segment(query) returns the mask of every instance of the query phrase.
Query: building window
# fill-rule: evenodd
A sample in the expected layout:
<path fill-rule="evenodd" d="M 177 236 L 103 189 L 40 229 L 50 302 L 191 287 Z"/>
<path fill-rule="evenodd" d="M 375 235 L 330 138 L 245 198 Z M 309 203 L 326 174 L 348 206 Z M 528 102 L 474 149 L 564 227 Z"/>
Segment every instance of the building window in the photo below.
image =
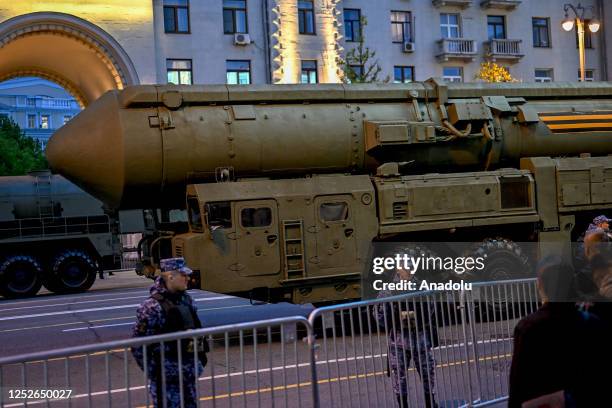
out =
<path fill-rule="evenodd" d="M 394 83 L 408 83 L 414 81 L 414 66 L 394 66 Z"/>
<path fill-rule="evenodd" d="M 71 115 L 64 115 L 63 119 L 63 123 L 64 125 L 68 123 L 72 117 Z"/>
<path fill-rule="evenodd" d="M 41 115 L 40 120 L 40 128 L 43 129 L 49 129 L 50 127 L 50 119 L 49 115 Z"/>
<path fill-rule="evenodd" d="M 411 17 L 411 13 L 404 11 L 392 11 L 391 14 L 392 41 L 395 43 L 399 43 L 412 42 Z"/>
<path fill-rule="evenodd" d="M 594 70 L 592 69 L 585 69 L 585 82 L 593 82 L 594 80 Z M 577 76 L 579 82 L 581 78 L 580 71 L 581 70 L 578 70 L 578 74 Z"/>
<path fill-rule="evenodd" d="M 553 80 L 553 69 L 535 69 L 535 73 L 534 78 L 535 82 L 545 83 L 546 82 L 552 82 Z"/>
<path fill-rule="evenodd" d="M 461 36 L 460 28 L 459 23 L 459 14 L 454 14 L 440 13 L 440 24 L 441 34 L 442 38 L 460 38 Z"/>
<path fill-rule="evenodd" d="M 225 34 L 246 33 L 248 32 L 246 0 L 223 0 L 223 20 L 224 32 Z"/>
<path fill-rule="evenodd" d="M 27 106 L 36 106 L 36 99 L 34 98 L 27 98 Z"/>
<path fill-rule="evenodd" d="M 167 81 L 172 84 L 179 85 L 192 85 L 192 60 L 167 59 Z"/>
<path fill-rule="evenodd" d="M 188 0 L 164 0 L 164 28 L 166 33 L 189 33 L 190 30 L 189 25 L 189 5 Z"/>
<path fill-rule="evenodd" d="M 28 114 L 27 118 L 28 122 L 28 128 L 33 129 L 37 127 L 36 124 L 36 115 L 34 114 Z"/>
<path fill-rule="evenodd" d="M 301 34 L 315 34 L 314 8 L 314 4 L 313 0 L 298 0 L 298 10 L 299 32 Z"/>
<path fill-rule="evenodd" d="M 585 48 L 593 49 L 592 37 L 592 34 L 588 26 L 590 19 L 585 19 L 584 22 L 584 40 Z M 579 46 L 577 29 L 575 29 L 576 34 L 575 39 L 576 37 L 576 47 L 578 48 Z"/>
<path fill-rule="evenodd" d="M 317 60 L 303 60 L 301 63 L 301 73 L 300 82 L 304 84 L 314 84 L 318 83 L 317 66 Z"/>
<path fill-rule="evenodd" d="M 488 38 L 489 40 L 494 39 L 506 39 L 505 16 L 487 16 L 487 20 Z"/>
<path fill-rule="evenodd" d="M 448 82 L 463 82 L 463 71 L 461 67 L 444 67 L 443 70 L 443 79 Z"/>
<path fill-rule="evenodd" d="M 238 85 L 247 85 L 251 83 L 251 65 L 249 60 L 226 60 L 226 78 L 227 84 Z"/>
<path fill-rule="evenodd" d="M 532 18 L 533 44 L 534 47 L 551 47 L 550 40 L 549 18 Z"/>
<path fill-rule="evenodd" d="M 359 9 L 344 9 L 345 40 L 348 42 L 355 42 L 360 41 L 361 33 L 361 14 Z"/>

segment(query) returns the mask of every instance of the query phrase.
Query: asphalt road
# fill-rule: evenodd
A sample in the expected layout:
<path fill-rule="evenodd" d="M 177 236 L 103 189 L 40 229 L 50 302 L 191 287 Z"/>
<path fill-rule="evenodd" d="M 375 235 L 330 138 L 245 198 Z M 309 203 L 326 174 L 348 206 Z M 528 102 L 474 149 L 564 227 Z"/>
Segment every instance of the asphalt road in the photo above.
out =
<path fill-rule="evenodd" d="M 290 325 L 283 328 L 277 326 L 215 336 L 208 363 L 197 383 L 199 407 L 308 407 L 313 405 L 309 350 L 301 332 Z M 97 283 L 90 292 L 78 295 L 56 296 L 41 295 L 36 298 L 16 301 L 0 301 L 0 354 L 4 356 L 129 337 L 136 307 L 146 296 L 150 281 L 132 274 L 123 273 Z M 24 407 L 23 400 L 9 399 L 9 389 L 68 389 L 73 392 L 70 400 L 48 401 L 32 398 L 26 406 L 73 407 L 139 407 L 147 405 L 146 378 L 127 348 L 115 348 L 107 351 L 71 355 L 67 358 L 56 358 L 3 367 L 0 373 L 0 407 Z M 322 407 L 396 407 L 390 378 L 387 374 L 387 338 L 374 327 L 346 327 L 317 332 L 316 364 L 317 382 Z M 516 320 L 479 323 L 474 328 L 476 343 L 465 344 L 463 325 L 451 324 L 440 328 L 440 345 L 434 349 L 437 399 L 441 407 L 458 407 L 475 398 L 489 399 L 507 394 L 507 377 L 511 353 L 511 334 Z M 285 304 L 253 306 L 245 299 L 201 291 L 192 291 L 202 320 L 207 326 L 308 313 L 311 308 Z M 408 379 L 414 406 L 424 406 L 420 378 L 412 363 Z"/>
<path fill-rule="evenodd" d="M 34 298 L 15 300 L 0 300 L 0 357 L 128 338 L 135 319 L 135 309 L 148 295 L 152 281 L 125 270 L 105 279 L 97 281 L 90 291 L 81 294 L 67 295 L 53 295 L 44 292 Z M 200 319 L 205 327 L 295 315 L 307 316 L 312 306 L 299 306 L 285 303 L 275 304 L 252 305 L 247 299 L 198 290 L 191 290 L 190 292 L 196 303 Z"/>
<path fill-rule="evenodd" d="M 256 347 L 251 340 L 245 339 L 243 347 L 233 342 L 225 349 L 223 341 L 217 342 L 209 356 L 209 363 L 198 381 L 199 407 L 312 407 L 312 385 L 306 344 L 298 339 L 285 342 L 261 340 Z M 146 380 L 128 350 L 117 349 L 110 352 L 71 356 L 69 360 L 57 359 L 27 363 L 27 383 L 30 388 L 72 389 L 73 393 L 72 401 L 55 401 L 47 403 L 52 407 L 142 407 L 147 405 Z M 320 338 L 317 356 L 317 380 L 322 407 L 396 407 L 390 379 L 386 373 L 386 339 L 375 335 L 328 339 L 326 347 Z M 444 344 L 434 349 L 437 396 L 441 408 L 459 407 L 478 394 L 488 398 L 507 393 L 507 372 L 510 359 L 509 341 L 480 342 L 475 345 L 480 355 L 475 359 L 471 347 L 466 348 L 463 343 L 446 343 L 454 338 L 454 333 L 446 333 Z M 420 407 L 424 406 L 419 376 L 412 364 L 408 377 L 413 406 Z M 22 368 L 17 366 L 3 369 L 4 388 L 18 388 L 23 376 Z M 20 402 L 9 401 L 5 393 L 4 406 L 8 408 L 23 406 Z M 48 406 L 46 401 L 33 399 L 27 406 Z M 481 382 L 475 380 L 475 360 L 479 366 Z M 44 386 L 43 374 L 47 370 L 49 382 Z"/>

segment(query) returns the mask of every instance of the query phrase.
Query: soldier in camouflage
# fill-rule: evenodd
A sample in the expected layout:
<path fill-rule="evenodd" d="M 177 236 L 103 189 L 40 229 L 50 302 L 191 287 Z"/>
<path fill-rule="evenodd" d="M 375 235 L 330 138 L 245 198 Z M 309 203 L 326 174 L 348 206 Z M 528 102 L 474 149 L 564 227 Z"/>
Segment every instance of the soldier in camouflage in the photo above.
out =
<path fill-rule="evenodd" d="M 164 361 L 162 362 L 161 344 L 151 344 L 146 347 L 146 357 L 142 347 L 132 347 L 132 354 L 141 369 L 145 370 L 145 360 L 151 398 L 155 407 L 197 407 L 196 382 L 206 363 L 207 342 L 200 338 L 195 341 L 190 338 L 179 341 L 164 342 Z M 185 266 L 184 258 L 171 258 L 160 260 L 161 273 L 150 290 L 150 297 L 143 302 L 137 310 L 137 321 L 133 331 L 133 337 L 141 337 L 201 328 L 201 323 L 197 315 L 197 310 L 190 295 L 186 291 L 192 270 Z M 182 379 L 179 377 L 182 365 Z M 197 354 L 193 349 L 197 347 Z M 165 393 L 165 405 L 163 398 Z"/>
<path fill-rule="evenodd" d="M 410 300 L 381 303 L 377 305 L 374 311 L 380 327 L 385 329 L 388 335 L 388 361 L 393 388 L 400 408 L 408 408 L 409 392 L 407 372 L 412 359 L 421 379 L 424 395 L 425 407 L 430 408 L 438 407 L 435 398 L 435 363 L 432 348 L 438 345 L 438 337 L 434 314 L 435 304 L 425 300 Z M 396 282 L 403 280 L 414 280 L 415 276 L 410 274 L 410 270 L 397 269 L 393 275 L 392 280 Z M 400 294 L 399 292 L 381 291 L 377 298 L 383 298 Z"/>

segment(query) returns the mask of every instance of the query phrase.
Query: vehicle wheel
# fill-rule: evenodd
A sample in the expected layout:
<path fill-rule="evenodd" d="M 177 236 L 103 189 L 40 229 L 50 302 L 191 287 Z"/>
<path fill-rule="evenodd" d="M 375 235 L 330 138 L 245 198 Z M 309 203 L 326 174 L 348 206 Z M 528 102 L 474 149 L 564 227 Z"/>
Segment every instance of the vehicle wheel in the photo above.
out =
<path fill-rule="evenodd" d="M 89 289 L 94 283 L 98 269 L 97 262 L 85 251 L 78 249 L 65 250 L 55 257 L 52 262 L 50 287 L 49 289 L 59 293 L 71 293 L 85 291 Z"/>
<path fill-rule="evenodd" d="M 409 257 L 418 258 L 422 257 L 426 259 L 429 258 L 440 258 L 437 252 L 425 246 L 414 243 L 406 242 L 397 246 L 396 252 L 401 252 L 406 253 Z M 439 283 L 448 281 L 453 276 L 449 272 L 436 266 L 433 270 L 421 270 L 417 271 L 413 279 L 414 283 L 415 281 L 418 287 L 422 281 L 425 280 L 429 282 L 435 282 Z"/>
<path fill-rule="evenodd" d="M 533 269 L 529 260 L 519 245 L 509 239 L 501 238 L 487 238 L 473 248 L 469 256 L 485 258 L 485 268 L 481 271 L 471 271 L 470 276 L 472 281 L 484 281 L 489 282 L 528 278 L 533 276 Z M 484 302 L 478 302 L 474 305 L 480 309 L 479 314 L 488 310 L 492 315 L 501 318 L 508 318 L 522 305 L 518 303 L 516 290 L 507 285 L 503 285 L 495 289 L 485 289 L 485 293 L 479 292 L 481 298 L 485 298 Z"/>
<path fill-rule="evenodd" d="M 42 268 L 35 258 L 29 255 L 12 255 L 0 260 L 0 295 L 9 298 L 13 298 L 34 296 L 39 290 L 42 284 L 41 280 L 42 272 Z"/>

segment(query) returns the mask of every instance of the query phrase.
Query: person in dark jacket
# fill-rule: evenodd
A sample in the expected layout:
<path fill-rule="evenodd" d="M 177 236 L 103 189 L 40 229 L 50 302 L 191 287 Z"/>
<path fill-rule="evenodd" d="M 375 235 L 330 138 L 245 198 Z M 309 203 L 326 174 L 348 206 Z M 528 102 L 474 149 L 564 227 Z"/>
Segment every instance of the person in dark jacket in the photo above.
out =
<path fill-rule="evenodd" d="M 400 408 L 408 408 L 409 392 L 407 373 L 412 360 L 421 378 L 424 395 L 425 406 L 429 408 L 438 406 L 435 399 L 435 361 L 432 348 L 438 345 L 438 336 L 435 317 L 435 304 L 426 299 L 408 299 L 399 301 L 380 303 L 375 308 L 374 313 L 380 327 L 387 331 L 388 337 L 388 361 L 393 389 L 399 404 Z M 402 280 L 410 281 L 415 279 L 409 270 L 398 268 L 394 274 L 393 281 L 398 282 Z M 379 292 L 378 299 L 400 294 L 387 291 Z"/>
<path fill-rule="evenodd" d="M 602 319 L 607 326 L 608 330 L 612 333 L 612 243 L 608 234 L 604 230 L 598 229 L 586 236 L 585 241 L 585 257 L 588 261 L 590 275 L 588 276 L 592 281 L 595 292 L 590 300 L 589 310 Z"/>
<path fill-rule="evenodd" d="M 558 257 L 549 257 L 542 261 L 538 267 L 537 286 L 543 305 L 535 312 L 521 320 L 517 325 L 514 332 L 514 347 L 510 373 L 509 396 L 509 408 L 519 408 L 525 403 L 540 397 L 560 392 L 565 396 L 565 407 L 588 407 L 597 406 L 602 396 L 602 370 L 610 370 L 602 362 L 600 352 L 607 349 L 605 325 L 594 315 L 588 312 L 579 311 L 575 304 L 577 299 L 573 281 L 573 270 Z"/>
<path fill-rule="evenodd" d="M 197 407 L 196 382 L 206 362 L 207 343 L 201 338 L 194 340 L 190 338 L 179 341 L 164 342 L 164 360 L 162 361 L 161 345 L 157 343 L 147 345 L 145 355 L 142 347 L 132 347 L 132 353 L 138 365 L 144 370 L 146 361 L 147 376 L 149 380 L 149 391 L 154 407 L 164 407 L 163 394 L 165 396 L 167 408 L 182 407 Z M 137 321 L 133 330 L 133 337 L 141 337 L 201 328 L 201 323 L 197 315 L 197 310 L 190 295 L 186 291 L 192 270 L 185 266 L 184 258 L 171 258 L 160 260 L 161 273 L 150 290 L 150 297 L 143 302 L 137 310 Z M 180 374 L 182 370 L 182 392 Z"/>
<path fill-rule="evenodd" d="M 576 276 L 578 285 L 581 291 L 586 292 L 594 291 L 594 283 L 591 278 L 591 271 L 589 263 L 586 256 L 585 239 L 590 235 L 596 233 L 601 234 L 605 234 L 606 240 L 611 238 L 609 227 L 610 219 L 604 215 L 599 215 L 593 219 L 584 233 L 581 234 L 574 247 L 574 264 L 577 274 Z"/>

